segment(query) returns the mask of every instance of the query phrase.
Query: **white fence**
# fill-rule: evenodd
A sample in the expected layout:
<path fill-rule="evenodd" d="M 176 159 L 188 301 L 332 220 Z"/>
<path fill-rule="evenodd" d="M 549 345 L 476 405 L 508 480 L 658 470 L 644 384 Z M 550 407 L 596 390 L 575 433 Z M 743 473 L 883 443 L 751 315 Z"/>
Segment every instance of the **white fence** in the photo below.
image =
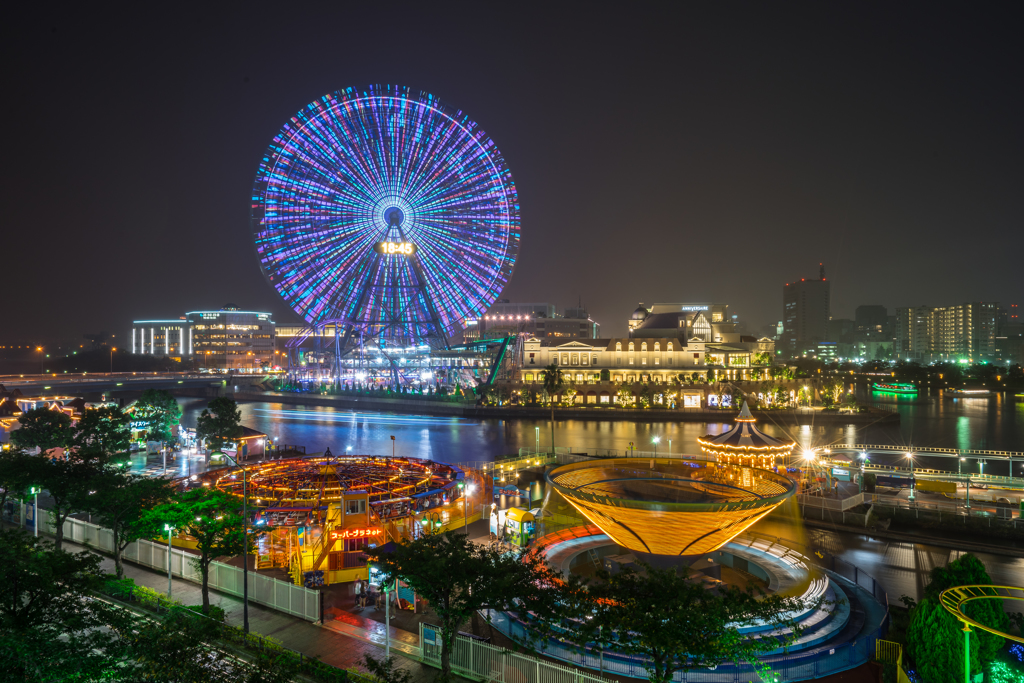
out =
<path fill-rule="evenodd" d="M 870 493 L 865 501 L 865 493 L 859 493 L 843 499 L 829 498 L 804 494 L 800 494 L 796 496 L 798 503 L 803 506 L 829 509 L 830 510 L 844 511 L 870 501 Z"/>
<path fill-rule="evenodd" d="M 249 571 L 248 576 L 248 597 L 250 601 L 311 621 L 320 621 L 320 592 Z M 113 533 L 108 529 L 80 520 L 68 518 L 64 524 L 64 539 L 112 554 L 114 550 Z M 168 546 L 147 540 L 130 543 L 123 553 L 122 559 L 163 572 L 167 572 Z M 210 588 L 239 597 L 243 594 L 243 569 L 215 561 L 209 567 L 208 583 Z M 191 561 L 197 557 L 178 548 L 171 548 L 171 570 L 173 575 L 195 583 L 201 583 L 201 574 Z M 48 515 L 39 520 L 45 523 L 48 531 L 54 534 L 55 528 Z"/>
<path fill-rule="evenodd" d="M 536 657 L 519 653 L 463 636 L 456 636 L 455 645 L 451 654 L 451 664 L 453 672 L 468 678 L 500 683 L 613 683 L 610 680 L 576 667 L 551 663 Z M 424 662 L 439 668 L 441 664 L 441 633 L 438 627 L 420 623 L 420 638 Z"/>

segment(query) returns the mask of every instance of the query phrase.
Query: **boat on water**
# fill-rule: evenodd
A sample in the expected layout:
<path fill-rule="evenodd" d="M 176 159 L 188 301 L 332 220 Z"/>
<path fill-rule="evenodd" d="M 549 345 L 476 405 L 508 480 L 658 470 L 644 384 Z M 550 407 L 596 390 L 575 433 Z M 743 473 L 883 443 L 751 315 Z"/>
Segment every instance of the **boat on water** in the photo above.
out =
<path fill-rule="evenodd" d="M 967 389 L 952 388 L 945 390 L 945 394 L 953 397 L 976 398 L 990 397 L 993 392 L 985 388 Z"/>
<path fill-rule="evenodd" d="M 880 382 L 873 382 L 872 387 L 872 391 L 902 394 L 918 394 L 918 389 L 914 384 L 893 382 L 892 383 Z"/>

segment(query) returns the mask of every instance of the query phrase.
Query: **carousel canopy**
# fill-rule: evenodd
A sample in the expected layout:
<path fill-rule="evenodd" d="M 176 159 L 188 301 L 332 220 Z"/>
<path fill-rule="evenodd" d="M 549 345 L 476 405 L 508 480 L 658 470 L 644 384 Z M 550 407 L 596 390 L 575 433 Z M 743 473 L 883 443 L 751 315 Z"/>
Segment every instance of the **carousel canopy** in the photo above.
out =
<path fill-rule="evenodd" d="M 795 445 L 795 441 L 789 440 L 785 441 L 769 436 L 755 427 L 756 420 L 752 415 L 745 401 L 733 429 L 719 435 L 706 435 L 698 441 L 703 446 L 718 450 L 764 450 L 769 451 L 790 450 Z"/>

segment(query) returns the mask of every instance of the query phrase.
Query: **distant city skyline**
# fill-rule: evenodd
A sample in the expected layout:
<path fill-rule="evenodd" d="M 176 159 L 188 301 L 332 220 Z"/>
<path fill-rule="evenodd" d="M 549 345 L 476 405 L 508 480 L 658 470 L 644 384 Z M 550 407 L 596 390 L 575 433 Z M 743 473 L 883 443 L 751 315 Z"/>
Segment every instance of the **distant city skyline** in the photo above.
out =
<path fill-rule="evenodd" d="M 607 335 L 625 335 L 624 320 L 639 301 L 723 301 L 754 331 L 783 318 L 779 287 L 797 277 L 813 277 L 822 261 L 830 276 L 832 317 L 852 318 L 857 305 L 878 303 L 890 309 L 981 301 L 1021 302 L 1024 203 L 1019 89 L 1024 63 L 1013 7 L 989 7 L 983 12 L 950 7 L 770 6 L 752 4 L 738 7 L 674 5 L 627 13 L 563 6 L 509 13 L 496 6 L 458 14 L 412 5 L 395 14 L 384 7 L 362 6 L 283 14 L 272 7 L 173 13 L 152 22 L 132 14 L 99 15 L 82 6 L 57 9 L 22 5 L 12 17 L 5 124 L 10 132 L 0 194 L 4 227 L 5 325 L 0 340 L 121 331 L 127 321 L 232 303 L 269 312 L 283 325 L 296 318 L 261 274 L 249 227 L 252 183 L 267 145 L 286 122 L 313 99 L 342 88 L 392 82 L 432 93 L 463 110 L 503 152 L 515 181 L 521 207 L 522 241 L 515 271 L 501 296 L 514 302 L 547 301 L 561 308 L 582 302 Z M 338 26 L 387 26 L 384 50 L 380 31 L 337 31 Z"/>

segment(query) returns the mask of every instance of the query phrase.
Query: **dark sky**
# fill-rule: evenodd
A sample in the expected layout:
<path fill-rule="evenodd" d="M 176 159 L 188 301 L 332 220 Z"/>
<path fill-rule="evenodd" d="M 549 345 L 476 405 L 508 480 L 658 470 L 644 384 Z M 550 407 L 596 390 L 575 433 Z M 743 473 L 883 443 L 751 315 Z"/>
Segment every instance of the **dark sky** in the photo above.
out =
<path fill-rule="evenodd" d="M 105 330 L 122 334 L 134 318 L 164 317 L 231 302 L 294 319 L 261 274 L 250 239 L 249 193 L 261 154 L 283 123 L 307 103 L 332 90 L 391 82 L 427 91 L 462 109 L 492 137 L 510 164 L 521 202 L 523 239 L 517 269 L 505 297 L 573 306 L 580 296 L 608 335 L 621 335 L 637 301 L 723 301 L 754 326 L 780 319 L 783 283 L 816 274 L 822 260 L 833 283 L 833 317 L 850 317 L 859 303 L 900 306 L 986 300 L 1024 303 L 1021 267 L 1024 207 L 1024 52 L 1013 4 L 718 3 L 698 4 L 436 3 L 397 4 L 224 3 L 219 11 L 103 9 L 102 3 L 10 16 L 3 22 L 2 265 L 6 283 L 1 338 L 11 342 Z"/>

